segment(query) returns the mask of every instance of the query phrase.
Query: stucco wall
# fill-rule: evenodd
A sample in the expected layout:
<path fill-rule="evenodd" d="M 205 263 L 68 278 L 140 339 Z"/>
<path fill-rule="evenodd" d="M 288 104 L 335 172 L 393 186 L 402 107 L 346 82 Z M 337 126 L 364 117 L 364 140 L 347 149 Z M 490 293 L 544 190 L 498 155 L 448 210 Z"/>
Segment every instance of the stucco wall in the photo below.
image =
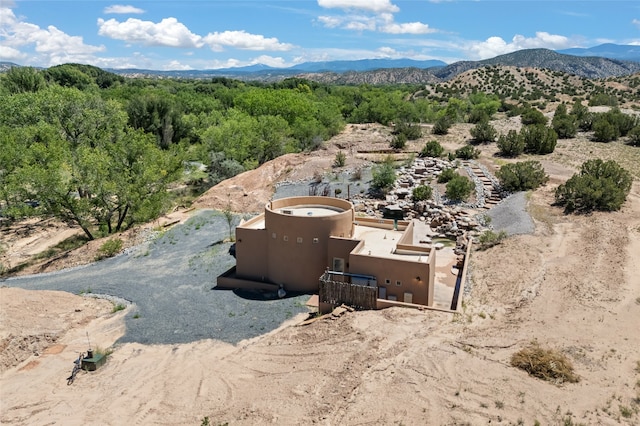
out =
<path fill-rule="evenodd" d="M 263 281 L 267 279 L 268 275 L 268 267 L 266 251 L 267 251 L 267 233 L 265 229 L 251 229 L 236 227 L 236 273 L 239 277 Z"/>

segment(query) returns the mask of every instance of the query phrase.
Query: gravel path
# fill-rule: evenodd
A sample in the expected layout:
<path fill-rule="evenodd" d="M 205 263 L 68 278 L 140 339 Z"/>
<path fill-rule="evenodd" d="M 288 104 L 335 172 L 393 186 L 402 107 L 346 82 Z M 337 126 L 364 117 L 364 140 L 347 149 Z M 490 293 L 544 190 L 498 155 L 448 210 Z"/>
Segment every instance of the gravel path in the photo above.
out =
<path fill-rule="evenodd" d="M 2 284 L 14 287 L 43 290 L 60 290 L 78 294 L 87 293 L 112 296 L 114 303 L 129 302 L 135 305 L 125 318 L 127 330 L 119 342 L 137 342 L 145 344 L 169 344 L 190 342 L 209 338 L 234 343 L 269 332 L 297 313 L 309 312 L 305 304 L 309 296 L 304 295 L 275 300 L 256 300 L 251 294 L 241 297 L 232 291 L 213 290 L 217 276 L 235 264 L 235 259 L 228 254 L 229 244 L 221 242 L 229 235 L 228 223 L 220 212 L 204 210 L 191 217 L 186 223 L 178 225 L 158 235 L 151 241 L 121 255 L 86 266 L 53 273 L 6 279 Z"/>
<path fill-rule="evenodd" d="M 487 215 L 491 218 L 491 226 L 494 230 L 498 231 L 505 230 L 509 235 L 522 234 L 526 234 L 533 233 L 535 229 L 535 225 L 530 215 L 526 210 L 527 200 L 525 192 L 517 192 L 502 200 L 499 204 L 487 211 Z"/>

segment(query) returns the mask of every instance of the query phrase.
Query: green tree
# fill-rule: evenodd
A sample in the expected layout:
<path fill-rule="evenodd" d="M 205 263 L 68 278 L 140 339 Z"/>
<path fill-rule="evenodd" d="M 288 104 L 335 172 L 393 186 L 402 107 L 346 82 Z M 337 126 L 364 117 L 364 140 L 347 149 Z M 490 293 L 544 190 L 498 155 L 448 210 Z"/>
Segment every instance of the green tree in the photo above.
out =
<path fill-rule="evenodd" d="M 448 132 L 453 123 L 450 117 L 446 115 L 443 115 L 436 120 L 432 129 L 432 133 L 438 135 L 444 135 L 448 134 Z"/>
<path fill-rule="evenodd" d="M 396 150 L 401 150 L 405 148 L 407 141 L 407 137 L 404 133 L 400 133 L 396 135 L 395 135 L 390 142 L 390 147 Z"/>
<path fill-rule="evenodd" d="M 438 175 L 437 180 L 438 183 L 446 183 L 448 182 L 456 176 L 458 175 L 455 168 L 449 168 L 445 169 Z"/>
<path fill-rule="evenodd" d="M 505 157 L 516 157 L 523 153 L 525 148 L 525 144 L 523 136 L 519 133 L 512 129 L 508 131 L 507 135 L 502 134 L 498 137 L 497 146 L 501 155 Z"/>
<path fill-rule="evenodd" d="M 489 143 L 494 142 L 497 136 L 497 132 L 493 126 L 486 120 L 482 120 L 471 129 L 470 133 L 475 143 Z"/>
<path fill-rule="evenodd" d="M 557 135 L 553 129 L 540 124 L 535 125 L 529 125 L 522 128 L 521 133 L 525 143 L 525 151 L 534 154 L 548 154 L 554 152 L 557 142 Z"/>
<path fill-rule="evenodd" d="M 41 72 L 31 67 L 11 67 L 4 75 L 1 80 L 2 84 L 7 90 L 11 94 L 27 92 L 36 92 L 42 89 L 46 86 L 46 82 Z"/>
<path fill-rule="evenodd" d="M 532 108 L 527 108 L 521 115 L 521 121 L 524 126 L 531 125 L 541 125 L 545 126 L 547 123 L 547 119 L 542 112 L 536 109 Z"/>
<path fill-rule="evenodd" d="M 460 175 L 457 175 L 447 183 L 445 195 L 452 201 L 462 201 L 467 199 L 471 194 L 475 187 L 474 183 L 468 178 Z"/>
<path fill-rule="evenodd" d="M 427 142 L 421 151 L 419 155 L 421 157 L 440 157 L 444 153 L 444 149 L 440 143 L 435 140 Z"/>
<path fill-rule="evenodd" d="M 628 134 L 629 140 L 629 144 L 633 146 L 640 146 L 640 125 L 637 126 L 636 125 L 633 129 L 632 128 Z"/>
<path fill-rule="evenodd" d="M 526 161 L 522 162 L 514 163 L 504 165 L 495 173 L 504 189 L 511 192 L 519 191 L 532 190 L 537 188 L 548 181 L 548 176 L 545 171 L 540 162 L 536 161 Z"/>
<path fill-rule="evenodd" d="M 458 158 L 465 160 L 476 159 L 478 158 L 481 152 L 481 151 L 470 145 L 465 145 L 464 147 L 460 148 L 455 151 L 455 157 Z"/>
<path fill-rule="evenodd" d="M 619 133 L 616 127 L 604 118 L 601 118 L 593 123 L 593 129 L 594 133 L 593 137 L 595 141 L 600 142 L 610 142 L 617 139 L 619 137 Z"/>
<path fill-rule="evenodd" d="M 571 138 L 575 136 L 578 128 L 576 117 L 567 113 L 566 104 L 560 104 L 557 108 L 554 114 L 552 121 L 552 127 L 556 132 L 559 138 L 564 139 Z"/>
<path fill-rule="evenodd" d="M 630 173 L 613 160 L 605 161 L 598 159 L 591 159 L 582 164 L 580 172 L 573 175 L 565 184 L 561 184 L 556 190 L 555 195 L 556 203 L 565 207 L 565 212 L 587 212 L 595 210 L 612 211 L 620 209 L 630 191 L 632 183 L 632 178 Z"/>

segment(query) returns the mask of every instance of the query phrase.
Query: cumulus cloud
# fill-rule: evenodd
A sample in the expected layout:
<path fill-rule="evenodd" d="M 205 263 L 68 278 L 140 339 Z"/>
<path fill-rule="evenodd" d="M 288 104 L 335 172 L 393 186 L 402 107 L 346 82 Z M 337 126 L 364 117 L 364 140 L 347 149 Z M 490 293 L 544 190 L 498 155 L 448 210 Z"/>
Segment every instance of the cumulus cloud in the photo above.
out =
<path fill-rule="evenodd" d="M 171 17 L 164 19 L 158 23 L 131 18 L 123 22 L 120 22 L 113 18 L 105 21 L 103 18 L 98 19 L 99 35 L 128 42 L 134 44 L 142 44 L 148 46 L 160 46 L 184 48 L 198 48 L 203 46 L 202 37 L 191 32 L 186 26 L 179 22 L 176 18 Z"/>
<path fill-rule="evenodd" d="M 632 22 L 632 24 L 640 29 L 640 20 L 638 19 L 633 19 Z"/>
<path fill-rule="evenodd" d="M 324 15 L 318 17 L 318 22 L 328 28 L 338 28 L 360 32 L 365 31 L 380 32 L 392 34 L 423 34 L 437 32 L 426 24 L 420 22 L 402 23 L 396 23 L 394 20 L 394 13 L 399 11 L 399 8 L 388 1 L 330 0 L 318 0 L 319 5 L 328 8 L 341 8 L 349 11 L 343 16 L 328 16 Z"/>
<path fill-rule="evenodd" d="M 144 10 L 130 5 L 112 5 L 105 7 L 103 12 L 106 14 L 142 14 L 146 12 Z"/>
<path fill-rule="evenodd" d="M 471 42 L 466 49 L 471 59 L 485 59 L 523 49 L 539 48 L 560 49 L 571 47 L 572 43 L 569 38 L 559 35 L 555 35 L 544 32 L 537 32 L 535 37 L 528 38 L 521 35 L 515 35 L 509 44 L 502 37 L 493 36 L 481 42 Z"/>
<path fill-rule="evenodd" d="M 324 8 L 330 9 L 333 8 L 337 8 L 346 10 L 353 9 L 363 10 L 376 13 L 380 13 L 387 12 L 394 13 L 400 10 L 397 6 L 393 4 L 388 0 L 318 0 L 318 5 Z"/>
<path fill-rule="evenodd" d="M 287 51 L 293 48 L 292 44 L 279 42 L 278 38 L 267 38 L 262 35 L 248 33 L 243 31 L 229 31 L 210 33 L 203 38 L 204 42 L 210 46 L 213 51 L 221 51 L 226 47 L 230 47 L 238 49 L 262 51 L 266 50 L 271 51 Z"/>
<path fill-rule="evenodd" d="M 0 13 L 3 17 L 0 27 L 0 35 L 2 35 L 2 57 L 6 59 L 10 58 L 22 60 L 31 59 L 36 59 L 25 53 L 22 49 L 33 49 L 39 55 L 37 59 L 50 65 L 54 65 L 64 62 L 85 62 L 93 53 L 104 51 L 105 47 L 85 44 L 81 36 L 72 36 L 65 33 L 54 26 L 48 26 L 45 30 L 37 25 L 21 21 L 16 17 L 11 9 L 0 8 Z"/>
<path fill-rule="evenodd" d="M 29 56 L 19 50 L 8 46 L 0 45 L 0 60 L 7 61 L 21 61 L 26 59 Z"/>

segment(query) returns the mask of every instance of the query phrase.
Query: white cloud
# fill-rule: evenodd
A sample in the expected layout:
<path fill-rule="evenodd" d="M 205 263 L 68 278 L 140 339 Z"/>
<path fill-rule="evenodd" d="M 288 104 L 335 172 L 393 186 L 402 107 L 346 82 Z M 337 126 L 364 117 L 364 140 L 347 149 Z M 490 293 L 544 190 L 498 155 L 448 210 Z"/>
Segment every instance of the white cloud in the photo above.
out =
<path fill-rule="evenodd" d="M 7 61 L 18 61 L 25 60 L 28 56 L 28 55 L 14 48 L 2 45 L 0 45 L 0 60 Z"/>
<path fill-rule="evenodd" d="M 176 18 L 171 17 L 164 19 L 158 23 L 131 18 L 123 22 L 120 22 L 113 18 L 106 21 L 100 18 L 98 22 L 99 29 L 98 34 L 104 36 L 124 41 L 135 44 L 139 43 L 148 46 L 160 46 L 184 48 L 198 48 L 203 46 L 202 37 L 191 32 L 186 26 L 179 22 Z"/>
<path fill-rule="evenodd" d="M 183 64 L 176 60 L 173 60 L 163 66 L 164 70 L 170 71 L 181 70 L 191 70 L 192 68 L 191 66 Z"/>
<path fill-rule="evenodd" d="M 573 44 L 570 39 L 564 36 L 550 34 L 546 32 L 537 32 L 535 37 L 528 38 L 521 35 L 515 35 L 510 43 L 508 43 L 500 37 L 494 36 L 482 42 L 474 42 L 468 43 L 468 47 L 464 48 L 469 55 L 470 59 L 485 59 L 512 52 L 523 49 L 539 48 L 560 49 L 571 47 Z"/>
<path fill-rule="evenodd" d="M 144 10 L 130 5 L 113 5 L 105 7 L 103 12 L 106 14 L 142 14 L 146 12 Z"/>
<path fill-rule="evenodd" d="M 87 62 L 94 53 L 104 51 L 106 47 L 85 44 L 81 36 L 72 36 L 65 33 L 54 26 L 48 26 L 45 30 L 37 25 L 26 22 L 22 22 L 14 15 L 12 10 L 3 8 L 0 13 L 3 17 L 0 27 L 0 35 L 2 35 L 2 56 L 33 62 L 37 61 L 49 65 L 54 65 L 64 62 Z M 24 49 L 33 49 L 37 55 L 31 55 L 25 52 Z"/>
<path fill-rule="evenodd" d="M 397 6 L 393 4 L 388 0 L 318 0 L 318 5 L 324 8 L 330 9 L 331 8 L 336 8 L 348 10 L 351 9 L 358 9 L 376 13 L 389 12 L 394 13 L 400 10 Z"/>
<path fill-rule="evenodd" d="M 633 19 L 632 22 L 632 24 L 640 29 L 640 20 L 638 19 Z"/>
<path fill-rule="evenodd" d="M 318 21 L 328 28 L 335 28 L 339 26 L 343 23 L 343 19 L 342 19 L 338 17 L 324 16 L 320 16 L 319 18 L 318 16 Z"/>
<path fill-rule="evenodd" d="M 412 23 L 404 23 L 400 24 L 396 23 L 391 23 L 383 26 L 379 29 L 384 33 L 399 34 L 424 34 L 436 32 L 436 30 L 430 28 L 429 25 L 418 22 L 414 22 Z"/>
<path fill-rule="evenodd" d="M 244 31 L 225 31 L 220 33 L 218 32 L 208 34 L 203 40 L 215 51 L 221 51 L 226 47 L 231 47 L 236 49 L 261 51 L 265 50 L 272 51 L 286 51 L 293 48 L 292 44 L 279 42 L 277 38 L 266 38 L 262 35 L 248 33 Z"/>

